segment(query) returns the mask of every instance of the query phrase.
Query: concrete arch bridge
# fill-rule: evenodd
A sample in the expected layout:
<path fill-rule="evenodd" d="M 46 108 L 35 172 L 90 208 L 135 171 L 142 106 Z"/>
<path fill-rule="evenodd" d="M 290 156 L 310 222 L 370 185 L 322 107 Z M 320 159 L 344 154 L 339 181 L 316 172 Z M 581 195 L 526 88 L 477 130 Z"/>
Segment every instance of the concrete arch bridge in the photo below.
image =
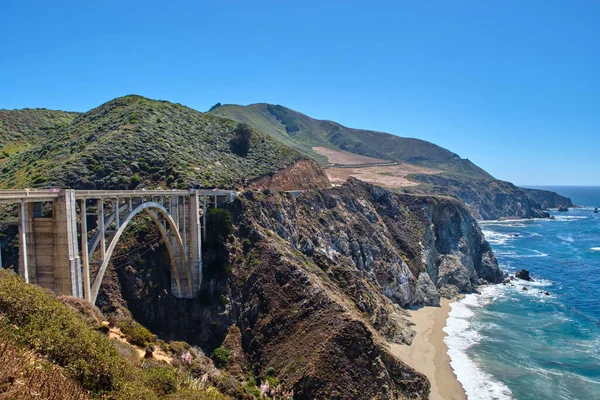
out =
<path fill-rule="evenodd" d="M 122 191 L 76 190 L 64 189 L 60 190 L 0 190 L 0 204 L 18 203 L 19 207 L 19 272 L 27 282 L 37 284 L 58 294 L 67 294 L 86 299 L 93 304 L 97 298 L 102 280 L 118 241 L 133 218 L 140 213 L 148 214 L 157 225 L 167 247 L 171 263 L 171 292 L 177 298 L 192 298 L 200 288 L 202 281 L 202 236 L 205 231 L 205 218 L 207 207 L 215 207 L 234 198 L 237 192 L 224 190 L 144 190 Z M 91 229 L 87 229 L 89 219 L 96 220 Z"/>

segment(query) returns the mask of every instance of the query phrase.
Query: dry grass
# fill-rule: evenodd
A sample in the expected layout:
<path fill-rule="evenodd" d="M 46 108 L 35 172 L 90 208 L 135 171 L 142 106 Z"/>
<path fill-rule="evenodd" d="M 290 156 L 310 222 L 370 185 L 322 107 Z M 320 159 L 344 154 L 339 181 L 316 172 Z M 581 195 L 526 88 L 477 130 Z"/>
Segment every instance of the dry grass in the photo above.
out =
<path fill-rule="evenodd" d="M 391 162 L 388 160 L 378 159 L 356 154 L 328 148 L 324 147 L 313 147 L 312 150 L 321 155 L 327 157 L 329 162 L 335 164 L 353 165 L 356 164 L 369 164 L 384 163 Z"/>
<path fill-rule="evenodd" d="M 417 185 L 419 183 L 408 180 L 406 176 L 412 174 L 435 174 L 442 171 L 432 169 L 403 163 L 399 165 L 389 166 L 358 167 L 354 168 L 339 168 L 335 167 L 326 169 L 326 173 L 333 184 L 342 184 L 351 176 L 366 182 L 385 187 L 392 188 L 411 186 Z"/>
<path fill-rule="evenodd" d="M 20 349 L 0 336 L 0 400 L 10 399 L 15 400 L 22 400 L 35 398 L 52 400 L 67 399 L 87 399 L 86 395 L 78 385 L 64 376 L 61 369 L 49 363 L 29 352 Z"/>

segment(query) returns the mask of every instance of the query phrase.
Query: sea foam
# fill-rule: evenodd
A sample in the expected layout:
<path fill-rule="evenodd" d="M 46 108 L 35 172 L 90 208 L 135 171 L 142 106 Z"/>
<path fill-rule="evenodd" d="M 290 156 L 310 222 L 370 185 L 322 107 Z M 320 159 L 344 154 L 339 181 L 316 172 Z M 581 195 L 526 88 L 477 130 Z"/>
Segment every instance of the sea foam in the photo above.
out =
<path fill-rule="evenodd" d="M 478 343 L 483 339 L 482 335 L 472 328 L 472 319 L 475 315 L 474 308 L 482 307 L 488 304 L 496 298 L 502 295 L 503 287 L 499 286 L 490 286 L 483 289 L 480 294 L 470 294 L 460 301 L 453 303 L 444 330 L 447 334 L 444 340 L 448 348 L 448 354 L 451 360 L 451 365 L 458 379 L 461 383 L 469 399 L 481 400 L 494 399 L 502 400 L 513 398 L 511 390 L 503 383 L 495 379 L 489 374 L 483 371 L 479 365 L 468 357 L 467 350 L 472 346 Z"/>

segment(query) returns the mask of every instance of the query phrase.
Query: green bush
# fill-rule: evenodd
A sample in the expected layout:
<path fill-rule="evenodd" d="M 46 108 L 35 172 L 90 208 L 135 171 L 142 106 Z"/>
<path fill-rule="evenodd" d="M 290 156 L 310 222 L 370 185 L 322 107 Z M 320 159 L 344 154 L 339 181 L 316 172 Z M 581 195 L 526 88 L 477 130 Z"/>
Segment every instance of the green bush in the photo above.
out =
<path fill-rule="evenodd" d="M 141 177 L 137 174 L 136 174 L 132 176 L 131 177 L 129 181 L 129 189 L 132 190 L 136 188 L 141 182 L 142 181 Z"/>
<path fill-rule="evenodd" d="M 143 326 L 137 322 L 131 319 L 122 319 L 117 322 L 117 326 L 125 336 L 129 343 L 142 347 L 146 347 L 148 345 L 156 342 L 156 336 Z"/>
<path fill-rule="evenodd" d="M 169 366 L 156 365 L 149 368 L 144 371 L 144 379 L 147 385 L 157 394 L 162 397 L 176 392 L 178 387 L 178 381 L 179 381 L 177 373 L 175 369 Z"/>
<path fill-rule="evenodd" d="M 218 368 L 221 368 L 227 365 L 229 361 L 229 350 L 226 348 L 221 346 L 215 349 L 212 354 L 212 358 Z"/>
<path fill-rule="evenodd" d="M 239 123 L 235 129 L 233 138 L 229 142 L 231 152 L 241 157 L 247 157 L 250 147 L 252 134 L 252 128 L 248 125 L 243 123 Z"/>
<path fill-rule="evenodd" d="M 206 228 L 207 236 L 205 239 L 210 242 L 224 242 L 233 232 L 232 215 L 228 210 L 220 208 L 211 208 L 207 210 Z"/>

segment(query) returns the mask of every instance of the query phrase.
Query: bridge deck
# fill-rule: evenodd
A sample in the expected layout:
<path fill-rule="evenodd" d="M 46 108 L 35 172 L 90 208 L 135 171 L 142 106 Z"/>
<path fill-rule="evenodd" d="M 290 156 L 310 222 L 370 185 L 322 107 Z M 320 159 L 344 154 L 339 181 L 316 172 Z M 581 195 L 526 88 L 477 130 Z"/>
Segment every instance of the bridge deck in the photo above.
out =
<path fill-rule="evenodd" d="M 186 196 L 192 193 L 196 192 L 201 196 L 232 196 L 237 193 L 231 190 L 211 189 L 197 189 L 192 190 L 75 190 L 75 199 L 101 199 L 130 198 L 176 196 Z M 19 202 L 40 202 L 53 201 L 59 197 L 60 189 L 50 189 L 46 190 L 38 189 L 26 189 L 22 190 L 0 190 L 0 204 L 5 204 Z"/>

